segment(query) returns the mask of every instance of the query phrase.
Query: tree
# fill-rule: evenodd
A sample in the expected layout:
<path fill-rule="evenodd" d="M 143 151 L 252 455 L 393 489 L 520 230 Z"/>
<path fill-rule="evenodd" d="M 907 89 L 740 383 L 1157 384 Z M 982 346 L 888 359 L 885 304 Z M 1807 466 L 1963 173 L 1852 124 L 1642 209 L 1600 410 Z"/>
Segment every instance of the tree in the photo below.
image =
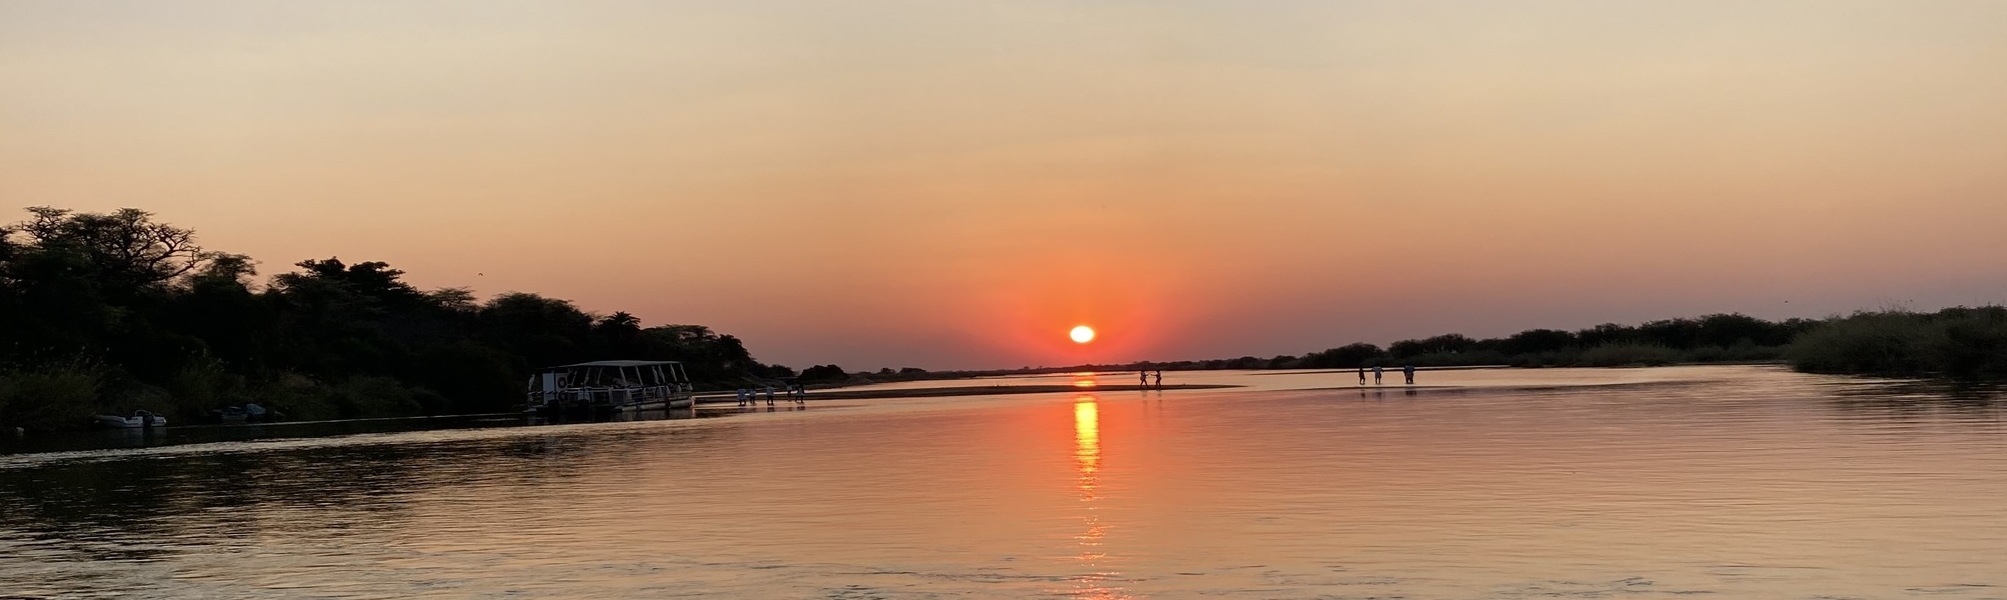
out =
<path fill-rule="evenodd" d="M 203 416 L 225 404 L 254 400 L 302 419 L 505 410 L 520 405 L 522 382 L 532 367 L 614 358 L 680 360 L 697 383 L 711 389 L 733 386 L 750 377 L 786 377 L 792 369 L 757 363 L 738 338 L 692 324 L 649 328 L 627 311 L 598 318 L 563 300 L 512 291 L 482 302 L 463 287 L 421 291 L 404 280 L 405 272 L 380 261 L 347 262 L 335 257 L 305 260 L 259 287 L 255 262 L 243 255 L 208 251 L 196 245 L 192 231 L 154 222 L 150 214 L 130 208 L 106 215 L 45 208 L 30 209 L 31 219 L 0 227 L 0 423 L 34 426 L 79 426 L 77 414 L 145 408 L 186 418 Z M 832 364 L 837 381 L 848 377 Z"/>
<path fill-rule="evenodd" d="M 1307 368 L 1354 368 L 1363 366 L 1369 361 L 1379 357 L 1384 353 L 1377 345 L 1364 343 L 1355 343 L 1306 355 L 1303 366 Z"/>
<path fill-rule="evenodd" d="M 1775 326 L 1768 322 L 1741 314 L 1716 314 L 1702 317 L 1696 327 L 1694 344 L 1725 347 L 1737 345 L 1779 345 L 1788 342 L 1788 335 L 1781 335 Z"/>
<path fill-rule="evenodd" d="M 402 309 L 417 305 L 427 297 L 401 279 L 405 271 L 391 268 L 387 263 L 374 261 L 346 265 L 335 256 L 325 260 L 307 260 L 296 263 L 303 272 L 281 274 L 274 278 L 274 286 L 283 290 L 318 282 L 339 287 L 348 292 L 382 307 Z"/>
<path fill-rule="evenodd" d="M 487 342 L 526 360 L 528 368 L 578 362 L 590 356 L 583 347 L 591 332 L 593 319 L 569 302 L 528 293 L 511 292 L 496 297 L 483 306 L 479 314 L 480 325 Z"/>
<path fill-rule="evenodd" d="M 99 279 L 113 286 L 137 288 L 168 283 L 199 269 L 216 256 L 196 245 L 193 231 L 153 221 L 151 213 L 127 207 L 111 213 L 81 213 L 49 207 L 30 207 L 32 218 L 8 229 L 26 234 L 25 246 L 44 253 L 72 253 L 80 260 L 74 265 L 85 270 L 83 275 Z"/>
<path fill-rule="evenodd" d="M 827 365 L 816 365 L 802 370 L 798 378 L 802 383 L 818 383 L 841 382 L 849 379 L 848 373 L 838 366 L 833 364 Z"/>
<path fill-rule="evenodd" d="M 1535 329 L 1521 332 L 1508 337 L 1499 344 L 1499 349 L 1508 354 L 1533 354 L 1547 352 L 1557 352 L 1575 345 L 1576 341 L 1572 333 L 1550 329 Z"/>
<path fill-rule="evenodd" d="M 1638 328 L 1606 323 L 1576 332 L 1576 338 L 1582 346 L 1591 348 L 1608 344 L 1629 344 L 1638 342 L 1640 335 Z"/>
<path fill-rule="evenodd" d="M 187 275 L 205 267 L 217 256 L 196 246 L 192 231 L 154 222 L 148 212 L 127 208 L 111 213 L 82 213 L 47 207 L 33 207 L 30 219 L 0 229 L 0 284 L 6 289 L 0 300 L 0 351 L 84 356 L 129 351 L 138 346 L 169 353 L 152 356 L 144 368 L 171 368 L 191 345 L 155 328 L 150 315 Z"/>

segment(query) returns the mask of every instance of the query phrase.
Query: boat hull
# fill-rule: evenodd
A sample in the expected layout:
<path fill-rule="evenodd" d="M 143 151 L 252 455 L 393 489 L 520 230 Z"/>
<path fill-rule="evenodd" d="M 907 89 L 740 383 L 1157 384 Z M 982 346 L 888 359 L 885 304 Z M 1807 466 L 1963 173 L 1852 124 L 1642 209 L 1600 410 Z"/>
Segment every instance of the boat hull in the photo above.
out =
<path fill-rule="evenodd" d="M 676 398 L 644 400 L 639 402 L 619 405 L 615 406 L 615 410 L 624 411 L 641 411 L 690 408 L 694 406 L 694 397 L 677 397 Z"/>
<path fill-rule="evenodd" d="M 94 418 L 93 423 L 96 427 L 115 429 L 135 429 L 145 427 L 144 419 L 135 417 L 121 417 L 106 415 L 100 415 Z"/>
<path fill-rule="evenodd" d="M 165 427 L 167 423 L 166 417 L 141 411 L 140 413 L 130 417 L 124 417 L 113 415 L 98 415 L 93 418 L 93 425 L 103 428 L 122 429 L 136 429 L 154 427 Z"/>

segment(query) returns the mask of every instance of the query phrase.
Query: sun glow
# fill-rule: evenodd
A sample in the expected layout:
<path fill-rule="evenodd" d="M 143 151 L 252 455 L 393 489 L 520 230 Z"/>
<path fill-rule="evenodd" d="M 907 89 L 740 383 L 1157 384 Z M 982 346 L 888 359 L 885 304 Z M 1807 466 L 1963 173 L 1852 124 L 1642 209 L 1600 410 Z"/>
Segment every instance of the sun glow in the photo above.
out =
<path fill-rule="evenodd" d="M 1069 336 L 1074 343 L 1085 344 L 1092 341 L 1096 336 L 1096 332 L 1090 327 L 1086 325 L 1080 325 L 1075 327 L 1070 331 Z"/>

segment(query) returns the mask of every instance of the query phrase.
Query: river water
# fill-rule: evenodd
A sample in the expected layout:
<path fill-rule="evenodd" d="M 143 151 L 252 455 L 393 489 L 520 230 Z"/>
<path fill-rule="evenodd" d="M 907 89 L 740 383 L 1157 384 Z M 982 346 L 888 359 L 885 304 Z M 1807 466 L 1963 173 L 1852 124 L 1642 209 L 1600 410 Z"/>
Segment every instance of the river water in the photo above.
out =
<path fill-rule="evenodd" d="M 699 410 L 721 418 L 408 431 L 0 455 L 0 598 L 127 598 L 1606 598 L 1709 594 L 1723 598 L 2007 598 L 2007 424 L 1997 392 L 1799 374 L 1768 367 L 1682 367 L 1678 369 L 1424 371 L 1420 389 L 1357 387 L 1353 373 L 1167 373 L 1165 383 L 1233 383 L 1247 388 L 1150 392 L 1096 390 L 1100 383 L 1134 383 L 1133 373 L 1075 377 L 1076 393 L 853 401 Z"/>

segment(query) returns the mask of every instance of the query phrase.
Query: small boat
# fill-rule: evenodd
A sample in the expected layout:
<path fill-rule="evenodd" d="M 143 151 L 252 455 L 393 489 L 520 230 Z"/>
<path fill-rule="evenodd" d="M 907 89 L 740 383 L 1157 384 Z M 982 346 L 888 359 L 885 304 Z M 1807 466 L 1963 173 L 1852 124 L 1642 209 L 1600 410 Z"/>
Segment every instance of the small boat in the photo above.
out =
<path fill-rule="evenodd" d="M 94 417 L 94 424 L 100 427 L 111 428 L 125 428 L 123 429 L 154 427 L 165 427 L 167 422 L 166 417 L 143 410 L 138 410 L 130 417 L 124 417 L 113 415 L 98 415 Z"/>
<path fill-rule="evenodd" d="M 112 415 L 96 415 L 93 420 L 93 424 L 102 428 L 140 428 L 145 426 L 143 420 L 135 417 L 124 417 Z"/>
<path fill-rule="evenodd" d="M 247 403 L 241 406 L 229 406 L 212 411 L 213 416 L 222 422 L 229 423 L 262 422 L 270 419 L 270 411 L 255 403 Z"/>
<path fill-rule="evenodd" d="M 689 408 L 694 406 L 693 386 L 681 363 L 672 361 L 609 360 L 548 367 L 534 373 L 528 383 L 527 402 L 529 412 L 607 411 L 635 411 Z"/>

